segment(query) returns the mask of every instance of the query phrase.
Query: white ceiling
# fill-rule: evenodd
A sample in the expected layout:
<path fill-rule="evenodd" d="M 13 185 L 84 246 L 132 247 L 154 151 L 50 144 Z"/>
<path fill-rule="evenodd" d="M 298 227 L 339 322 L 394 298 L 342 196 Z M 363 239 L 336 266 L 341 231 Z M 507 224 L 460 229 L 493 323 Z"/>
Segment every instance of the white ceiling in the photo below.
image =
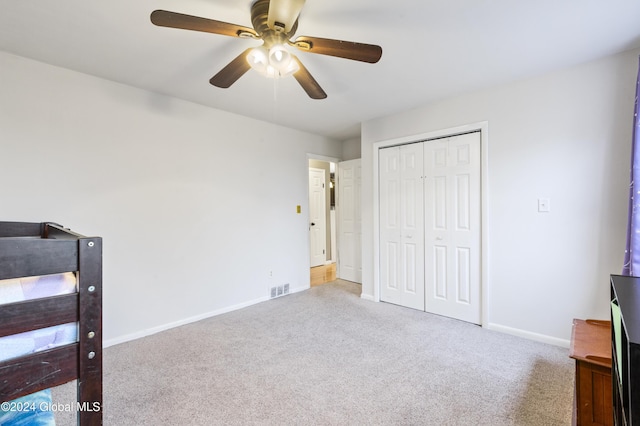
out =
<path fill-rule="evenodd" d="M 640 0 L 392 0 L 308 0 L 300 16 L 297 34 L 382 45 L 384 55 L 378 64 L 369 64 L 302 52 L 295 52 L 329 96 L 323 100 L 311 100 L 292 77 L 277 80 L 267 79 L 251 70 L 227 90 L 209 85 L 209 79 L 243 50 L 260 42 L 205 33 L 158 27 L 151 24 L 149 14 L 157 8 L 214 19 L 250 27 L 250 0 L 0 0 L 0 50 L 99 77 L 239 114 L 342 140 L 358 137 L 362 121 L 423 105 L 431 101 L 569 66 L 640 46 Z"/>

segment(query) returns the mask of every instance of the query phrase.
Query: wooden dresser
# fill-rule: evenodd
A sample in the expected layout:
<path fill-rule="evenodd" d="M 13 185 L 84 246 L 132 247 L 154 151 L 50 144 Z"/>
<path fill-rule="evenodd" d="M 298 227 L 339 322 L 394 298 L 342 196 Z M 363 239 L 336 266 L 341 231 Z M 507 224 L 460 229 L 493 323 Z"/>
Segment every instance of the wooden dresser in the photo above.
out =
<path fill-rule="evenodd" d="M 570 348 L 570 357 L 575 359 L 576 366 L 575 375 L 574 424 L 580 426 L 603 425 L 608 426 L 613 424 L 611 369 L 611 321 L 595 320 L 586 320 L 574 319 L 573 324 Z"/>

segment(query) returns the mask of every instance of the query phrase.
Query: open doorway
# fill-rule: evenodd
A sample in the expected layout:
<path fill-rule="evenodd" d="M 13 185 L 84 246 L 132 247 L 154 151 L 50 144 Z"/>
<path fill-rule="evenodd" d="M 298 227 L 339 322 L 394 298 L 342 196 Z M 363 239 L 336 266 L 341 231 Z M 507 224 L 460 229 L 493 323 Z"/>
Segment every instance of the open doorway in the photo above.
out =
<path fill-rule="evenodd" d="M 336 239 L 335 180 L 336 162 L 310 158 L 308 162 L 309 174 L 309 230 L 310 252 L 310 278 L 311 286 L 319 285 L 336 280 L 336 262 L 337 258 Z"/>

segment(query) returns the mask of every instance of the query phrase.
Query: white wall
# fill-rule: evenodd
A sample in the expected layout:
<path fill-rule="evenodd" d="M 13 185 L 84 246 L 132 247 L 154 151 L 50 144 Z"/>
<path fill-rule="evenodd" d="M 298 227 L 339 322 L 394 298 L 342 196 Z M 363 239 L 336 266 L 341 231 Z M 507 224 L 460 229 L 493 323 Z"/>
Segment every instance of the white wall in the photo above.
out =
<path fill-rule="evenodd" d="M 309 286 L 307 153 L 339 158 L 342 146 L 336 141 L 184 102 L 0 52 L 0 220 L 29 221 L 56 221 L 81 233 L 104 237 L 104 339 L 111 344 L 173 325 L 265 299 L 268 286 L 289 283 L 293 291 Z M 296 214 L 296 205 L 302 205 L 302 214 Z"/>
<path fill-rule="evenodd" d="M 632 121 L 639 51 L 633 51 L 547 75 L 449 99 L 399 114 L 362 123 L 363 298 L 374 298 L 373 269 L 378 266 L 373 256 L 373 143 L 425 133 L 488 120 L 488 204 L 489 213 L 488 288 L 488 327 L 553 343 L 568 344 L 573 318 L 608 318 L 608 275 L 621 272 L 624 253 Z M 548 213 L 537 213 L 537 199 L 541 197 L 550 198 L 552 211 Z"/>
<path fill-rule="evenodd" d="M 344 161 L 361 158 L 361 138 L 360 137 L 351 139 L 342 142 L 342 161 Z"/>

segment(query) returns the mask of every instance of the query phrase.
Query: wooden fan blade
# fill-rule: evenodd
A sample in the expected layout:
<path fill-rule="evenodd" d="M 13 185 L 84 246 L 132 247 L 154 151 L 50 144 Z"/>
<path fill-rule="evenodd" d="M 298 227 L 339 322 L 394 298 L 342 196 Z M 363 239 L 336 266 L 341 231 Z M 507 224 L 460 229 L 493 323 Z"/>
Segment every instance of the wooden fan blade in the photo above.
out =
<path fill-rule="evenodd" d="M 247 60 L 247 55 L 253 48 L 249 48 L 234 59 L 214 76 L 210 79 L 210 83 L 215 86 L 222 88 L 228 88 L 247 72 L 251 67 Z"/>
<path fill-rule="evenodd" d="M 289 43 L 301 50 L 313 53 L 338 57 L 370 63 L 374 63 L 378 62 L 382 54 L 382 47 L 375 45 L 345 41 L 314 37 L 302 36 Z"/>
<path fill-rule="evenodd" d="M 156 10 L 151 13 L 151 21 L 154 25 L 173 28 L 197 31 L 236 37 L 247 37 L 258 38 L 258 34 L 253 29 L 238 25 L 210 19 L 162 10 Z"/>
<path fill-rule="evenodd" d="M 302 87 L 309 96 L 313 99 L 324 99 L 328 96 L 309 72 L 297 58 L 294 56 L 291 58 L 296 61 L 299 67 L 299 70 L 293 74 L 294 77 Z"/>

